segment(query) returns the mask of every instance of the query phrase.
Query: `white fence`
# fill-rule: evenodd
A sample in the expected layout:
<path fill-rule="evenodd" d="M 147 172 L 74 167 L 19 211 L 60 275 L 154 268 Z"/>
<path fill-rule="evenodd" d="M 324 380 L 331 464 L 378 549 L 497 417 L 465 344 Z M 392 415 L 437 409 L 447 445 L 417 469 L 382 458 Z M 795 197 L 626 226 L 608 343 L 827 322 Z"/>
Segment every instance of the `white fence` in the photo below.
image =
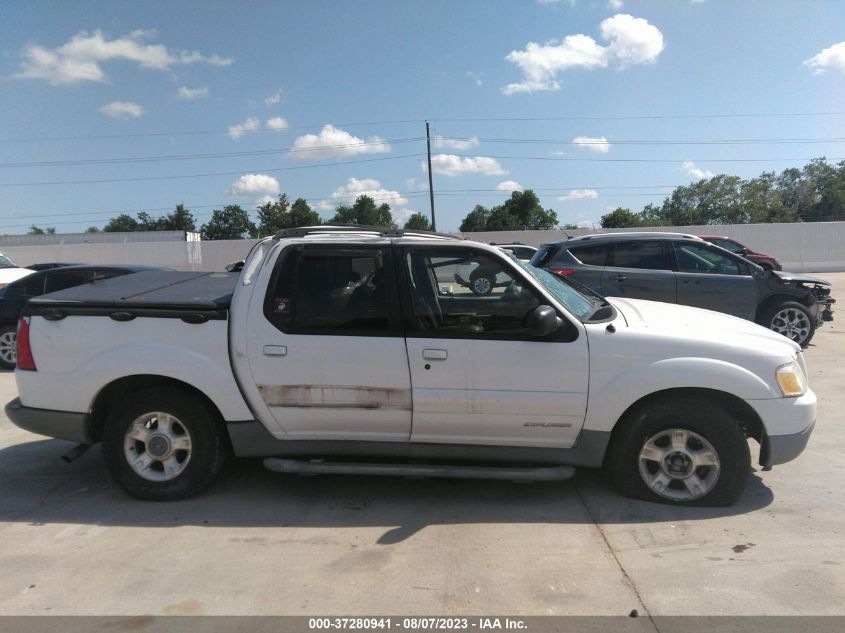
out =
<path fill-rule="evenodd" d="M 0 250 L 20 265 L 47 262 L 134 264 L 170 267 L 179 270 L 223 270 L 227 264 L 244 258 L 257 240 L 233 240 L 231 241 L 112 243 L 70 244 L 34 246 L 3 246 Z M 762 224 L 673 227 L 655 227 L 647 230 L 729 236 L 754 249 L 777 257 L 786 269 L 795 272 L 832 272 L 845 271 L 845 222 L 827 222 L 823 223 Z M 563 239 L 568 235 L 580 235 L 599 232 L 624 231 L 625 229 L 603 230 L 581 230 L 566 231 L 523 231 L 468 233 L 463 236 L 477 241 L 504 243 L 517 241 L 534 246 Z"/>

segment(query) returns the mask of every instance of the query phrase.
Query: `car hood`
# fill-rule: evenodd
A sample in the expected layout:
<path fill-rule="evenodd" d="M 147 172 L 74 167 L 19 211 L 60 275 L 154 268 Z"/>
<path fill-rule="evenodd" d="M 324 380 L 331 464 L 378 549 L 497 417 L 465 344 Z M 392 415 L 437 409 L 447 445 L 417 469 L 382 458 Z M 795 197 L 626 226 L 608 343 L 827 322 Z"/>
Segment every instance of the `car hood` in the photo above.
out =
<path fill-rule="evenodd" d="M 751 321 L 709 310 L 674 304 L 609 296 L 608 301 L 612 303 L 623 316 L 629 328 L 649 332 L 664 338 L 684 341 L 693 344 L 698 343 L 707 346 L 720 347 L 736 352 L 745 352 L 771 356 L 793 356 L 801 350 L 800 346 L 787 338 Z"/>
<path fill-rule="evenodd" d="M 777 276 L 783 281 L 789 282 L 818 284 L 828 286 L 832 284 L 825 280 L 818 278 L 797 273 L 793 273 L 781 271 L 771 271 L 771 273 Z"/>

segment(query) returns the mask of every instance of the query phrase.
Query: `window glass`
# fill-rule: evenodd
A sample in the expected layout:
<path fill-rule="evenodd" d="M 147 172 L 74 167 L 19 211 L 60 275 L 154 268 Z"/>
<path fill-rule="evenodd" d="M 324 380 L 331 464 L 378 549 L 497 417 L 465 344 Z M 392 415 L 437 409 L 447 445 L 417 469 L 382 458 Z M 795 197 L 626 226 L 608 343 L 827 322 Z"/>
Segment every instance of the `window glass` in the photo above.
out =
<path fill-rule="evenodd" d="M 274 324 L 286 331 L 347 334 L 363 334 L 390 329 L 387 288 L 383 251 L 379 249 L 326 248 L 318 250 L 295 250 L 285 255 L 277 281 L 269 296 L 265 313 Z"/>
<path fill-rule="evenodd" d="M 415 249 L 408 252 L 405 260 L 411 284 L 411 299 L 415 329 L 431 336 L 483 338 L 521 338 L 529 335 L 526 323 L 527 315 L 541 304 L 539 297 L 526 283 L 515 277 L 512 270 L 501 261 L 485 254 L 466 250 L 432 251 Z"/>
<path fill-rule="evenodd" d="M 675 242 L 674 246 L 678 264 L 678 271 L 688 273 L 705 273 L 739 275 L 743 273 L 738 261 L 730 256 L 707 245 L 685 242 Z"/>
<path fill-rule="evenodd" d="M 712 242 L 718 246 L 734 253 L 739 253 L 743 250 L 741 246 L 735 242 L 729 240 L 721 239 L 713 239 Z"/>
<path fill-rule="evenodd" d="M 512 253 L 519 259 L 524 260 L 529 260 L 534 256 L 535 250 L 531 248 L 522 246 L 510 246 L 503 249 Z"/>
<path fill-rule="evenodd" d="M 44 293 L 50 293 L 87 283 L 92 277 L 92 271 L 71 271 L 67 272 L 54 273 L 47 276 Z"/>
<path fill-rule="evenodd" d="M 594 245 L 581 246 L 568 249 L 572 255 L 583 264 L 595 266 L 605 266 L 607 262 L 608 252 L 612 249 L 612 245 L 608 244 L 592 244 Z"/>
<path fill-rule="evenodd" d="M 618 243 L 613 254 L 613 267 L 660 270 L 669 270 L 670 268 L 666 261 L 665 253 L 662 240 L 644 240 Z"/>
<path fill-rule="evenodd" d="M 36 275 L 30 275 L 8 286 L 6 291 L 12 294 L 24 296 L 39 296 L 44 294 L 44 287 L 45 279 L 44 275 L 34 274 Z"/>
<path fill-rule="evenodd" d="M 17 266 L 14 263 L 4 255 L 0 254 L 0 268 L 13 268 Z"/>

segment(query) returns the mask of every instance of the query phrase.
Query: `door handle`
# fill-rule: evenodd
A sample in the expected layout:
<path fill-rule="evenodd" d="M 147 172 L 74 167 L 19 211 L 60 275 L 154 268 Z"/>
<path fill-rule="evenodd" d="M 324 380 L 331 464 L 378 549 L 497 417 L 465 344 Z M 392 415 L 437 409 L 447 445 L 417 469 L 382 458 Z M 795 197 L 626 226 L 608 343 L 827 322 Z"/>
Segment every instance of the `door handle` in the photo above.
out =
<path fill-rule="evenodd" d="M 271 345 L 265 345 L 263 348 L 264 355 L 269 356 L 286 356 L 287 352 L 287 346 Z"/>
<path fill-rule="evenodd" d="M 614 277 L 614 279 L 617 281 L 623 281 L 627 279 L 627 276 L 619 274 Z"/>
<path fill-rule="evenodd" d="M 447 350 L 441 349 L 424 349 L 422 352 L 422 358 L 430 360 L 446 360 L 448 356 Z"/>

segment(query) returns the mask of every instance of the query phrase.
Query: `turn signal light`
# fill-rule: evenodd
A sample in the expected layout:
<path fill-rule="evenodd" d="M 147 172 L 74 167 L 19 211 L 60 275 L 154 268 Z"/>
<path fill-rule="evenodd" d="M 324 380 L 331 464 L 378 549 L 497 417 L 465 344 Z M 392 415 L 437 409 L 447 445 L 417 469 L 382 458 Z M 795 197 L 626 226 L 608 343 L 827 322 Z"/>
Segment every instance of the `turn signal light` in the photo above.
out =
<path fill-rule="evenodd" d="M 551 267 L 547 269 L 553 273 L 563 277 L 568 277 L 573 274 L 576 270 L 569 268 L 563 268 Z"/>
<path fill-rule="evenodd" d="M 37 371 L 30 344 L 30 321 L 29 317 L 20 317 L 18 324 L 16 340 L 16 368 L 22 370 Z"/>

